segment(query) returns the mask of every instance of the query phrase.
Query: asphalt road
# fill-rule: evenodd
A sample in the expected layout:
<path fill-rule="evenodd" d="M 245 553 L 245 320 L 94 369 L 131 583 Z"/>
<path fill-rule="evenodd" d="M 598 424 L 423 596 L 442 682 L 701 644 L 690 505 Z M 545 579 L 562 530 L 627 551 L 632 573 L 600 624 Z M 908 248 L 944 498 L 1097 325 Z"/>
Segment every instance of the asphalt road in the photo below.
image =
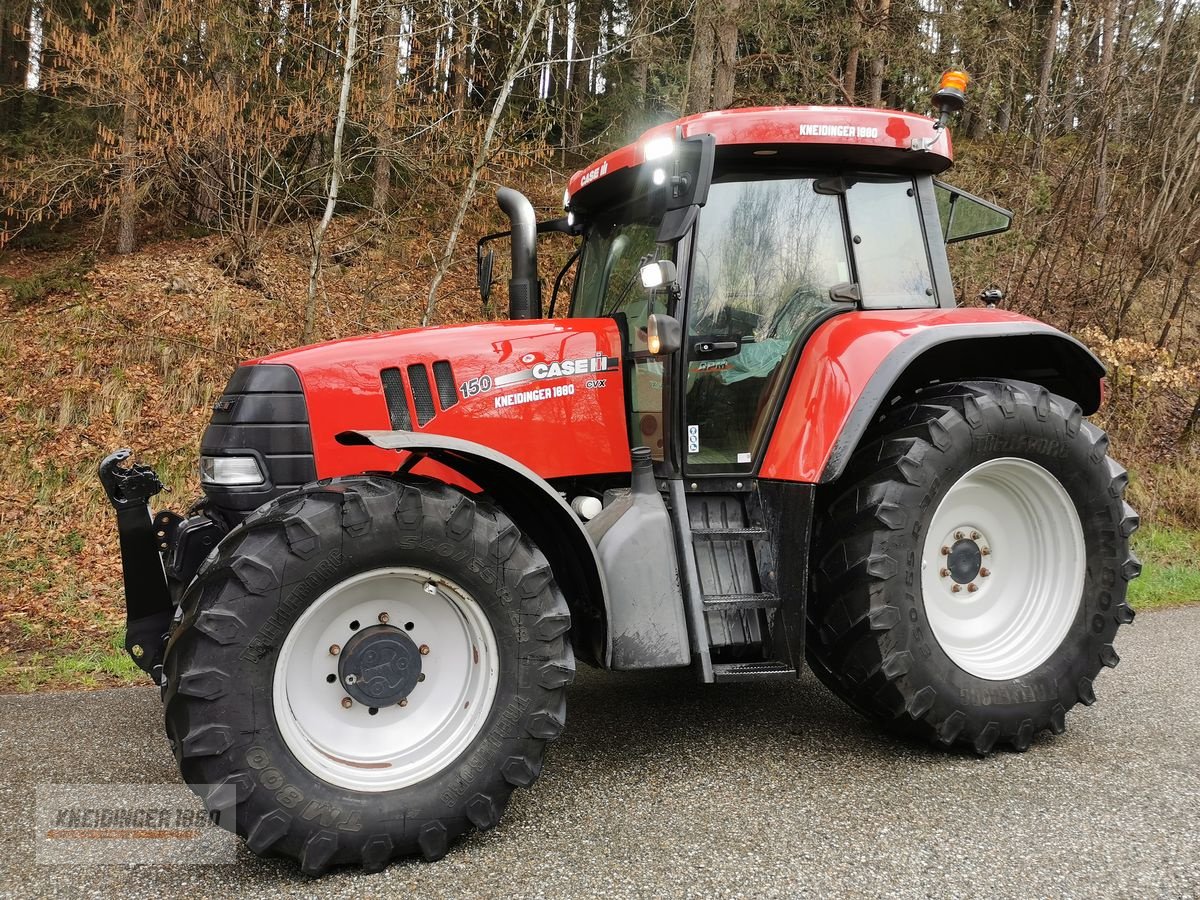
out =
<path fill-rule="evenodd" d="M 530 790 L 517 793 L 499 829 L 467 839 L 439 863 L 401 862 L 376 875 L 337 870 L 314 883 L 285 862 L 260 860 L 241 848 L 232 866 L 60 866 L 35 863 L 31 819 L 35 784 L 52 782 L 169 783 L 178 777 L 162 734 L 157 693 L 149 688 L 0 698 L 0 896 L 248 897 L 271 896 L 727 896 L 1196 897 L 1200 883 L 1200 607 L 1141 615 L 1120 637 L 1121 666 L 1097 679 L 1098 705 L 1072 713 L 1065 736 L 1041 735 L 1027 754 L 1001 752 L 986 759 L 935 752 L 881 735 L 807 677 L 797 684 L 699 686 L 682 676 L 620 675 L 583 671 L 570 696 L 568 732 L 550 749 L 543 778 Z"/>

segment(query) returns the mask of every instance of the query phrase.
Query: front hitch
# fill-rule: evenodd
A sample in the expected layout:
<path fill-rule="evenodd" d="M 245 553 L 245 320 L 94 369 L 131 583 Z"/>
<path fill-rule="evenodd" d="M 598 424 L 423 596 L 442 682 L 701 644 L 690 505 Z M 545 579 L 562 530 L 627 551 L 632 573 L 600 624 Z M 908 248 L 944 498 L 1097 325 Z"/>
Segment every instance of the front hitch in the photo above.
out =
<path fill-rule="evenodd" d="M 173 606 L 160 551 L 167 544 L 167 528 L 174 528 L 179 517 L 171 513 L 162 513 L 162 523 L 156 523 L 148 501 L 165 488 L 152 467 L 141 465 L 122 465 L 131 455 L 130 449 L 122 448 L 104 458 L 99 467 L 99 478 L 107 496 L 116 511 L 122 562 L 127 619 L 125 648 L 137 666 L 150 675 L 156 683 L 161 683 L 163 655 L 173 616 Z"/>

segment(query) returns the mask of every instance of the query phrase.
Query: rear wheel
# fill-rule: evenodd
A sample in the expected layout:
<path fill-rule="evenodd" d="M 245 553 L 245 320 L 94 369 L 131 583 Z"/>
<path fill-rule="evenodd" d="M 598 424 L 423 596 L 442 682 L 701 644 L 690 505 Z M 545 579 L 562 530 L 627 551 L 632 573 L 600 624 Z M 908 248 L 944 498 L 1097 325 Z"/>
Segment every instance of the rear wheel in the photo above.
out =
<path fill-rule="evenodd" d="M 832 690 L 866 715 L 917 736 L 987 752 L 1001 742 L 1023 751 L 1043 728 L 1061 732 L 1071 706 L 1095 701 L 1093 683 L 1098 671 L 1119 661 L 1112 643 L 1118 627 L 1134 617 L 1125 599 L 1127 584 L 1141 569 L 1127 546 L 1139 518 L 1123 500 L 1126 472 L 1107 455 L 1107 437 L 1084 419 L 1078 405 L 1034 385 L 1015 382 L 972 382 L 932 387 L 914 403 L 889 412 L 856 454 L 819 515 L 813 599 L 810 604 L 809 658 L 814 670 Z"/>
<path fill-rule="evenodd" d="M 544 745 L 560 734 L 565 720 L 565 687 L 573 677 L 568 610 L 544 557 L 495 506 L 440 483 L 365 476 L 327 481 L 280 498 L 247 519 L 204 564 L 184 599 L 184 619 L 167 647 L 166 727 L 185 779 L 203 793 L 206 785 L 229 785 L 237 791 L 236 829 L 253 851 L 294 857 L 309 874 L 342 862 L 379 870 L 393 857 L 418 853 L 435 860 L 470 826 L 486 830 L 498 822 L 514 786 L 529 786 L 540 772 Z"/>

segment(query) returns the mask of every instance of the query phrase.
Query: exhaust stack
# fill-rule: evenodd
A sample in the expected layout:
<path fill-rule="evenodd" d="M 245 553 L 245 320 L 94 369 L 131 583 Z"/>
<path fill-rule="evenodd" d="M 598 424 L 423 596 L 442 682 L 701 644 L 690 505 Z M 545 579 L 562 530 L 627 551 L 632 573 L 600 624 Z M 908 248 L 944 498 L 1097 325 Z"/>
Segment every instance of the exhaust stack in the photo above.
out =
<path fill-rule="evenodd" d="M 517 191 L 501 187 L 497 193 L 497 203 L 510 220 L 511 236 L 511 275 L 509 283 L 509 319 L 529 319 L 540 318 L 542 314 L 536 255 L 536 222 L 534 210 L 528 199 Z"/>

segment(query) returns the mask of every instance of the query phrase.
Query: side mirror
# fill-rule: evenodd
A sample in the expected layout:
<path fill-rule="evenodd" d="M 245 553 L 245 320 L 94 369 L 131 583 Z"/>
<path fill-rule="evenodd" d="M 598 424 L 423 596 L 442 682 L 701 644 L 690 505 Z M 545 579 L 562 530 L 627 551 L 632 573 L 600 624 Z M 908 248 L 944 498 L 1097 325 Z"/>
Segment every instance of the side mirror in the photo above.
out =
<path fill-rule="evenodd" d="M 1004 299 L 1004 293 L 1000 288 L 992 287 L 982 291 L 978 297 L 985 303 L 988 308 L 993 308 Z"/>
<path fill-rule="evenodd" d="M 647 349 L 653 355 L 667 355 L 678 351 L 682 345 L 682 326 L 678 319 L 666 314 L 653 314 L 648 317 L 647 326 Z"/>
<path fill-rule="evenodd" d="M 490 249 L 485 252 L 481 246 L 477 250 L 477 274 L 479 293 L 484 304 L 488 301 L 493 280 L 494 252 Z"/>

